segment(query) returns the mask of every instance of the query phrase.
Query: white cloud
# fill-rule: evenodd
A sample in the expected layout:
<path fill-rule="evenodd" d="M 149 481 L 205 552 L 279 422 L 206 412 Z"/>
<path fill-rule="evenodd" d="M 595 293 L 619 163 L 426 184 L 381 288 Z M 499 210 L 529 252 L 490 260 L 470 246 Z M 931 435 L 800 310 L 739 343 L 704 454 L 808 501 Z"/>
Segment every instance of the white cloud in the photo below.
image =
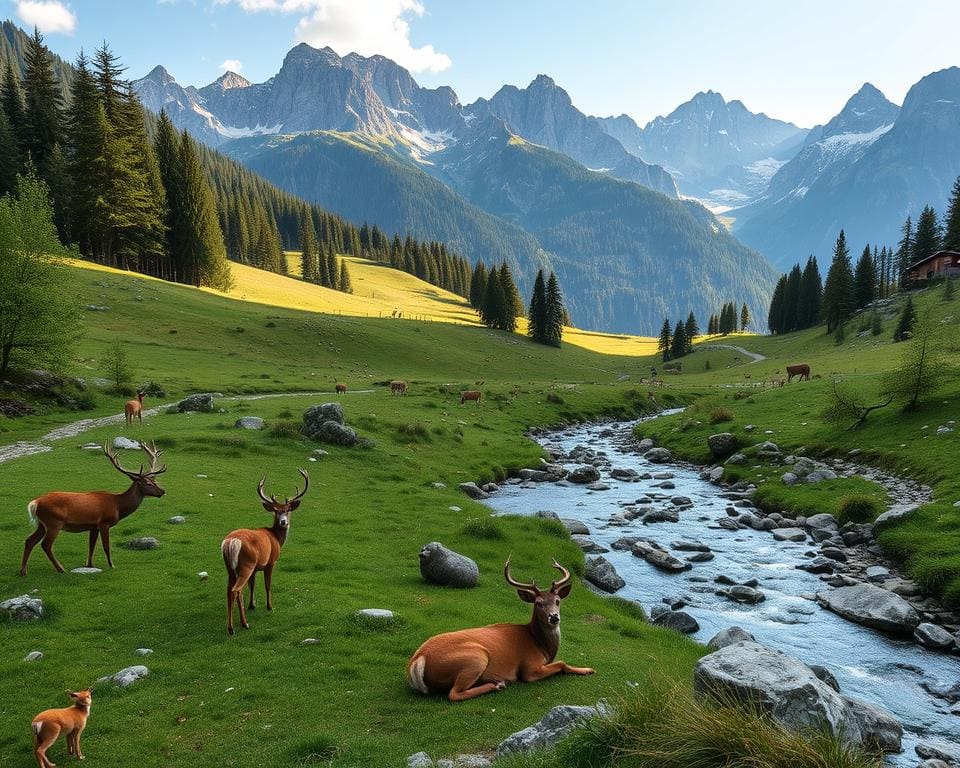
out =
<path fill-rule="evenodd" d="M 76 26 L 77 19 L 74 13 L 63 3 L 58 0 L 19 0 L 16 4 L 16 13 L 23 22 L 31 27 L 35 26 L 42 33 L 57 33 L 72 34 Z"/>
<path fill-rule="evenodd" d="M 452 65 L 449 57 L 429 44 L 414 48 L 410 40 L 409 16 L 423 16 L 425 9 L 420 0 L 215 0 L 218 5 L 235 4 L 245 11 L 252 13 L 265 11 L 301 15 L 295 30 L 296 40 L 317 47 L 329 46 L 342 56 L 353 51 L 368 56 L 376 54 L 384 55 L 414 72 L 440 72 Z"/>
<path fill-rule="evenodd" d="M 226 71 L 231 71 L 238 74 L 242 68 L 242 62 L 236 59 L 228 59 L 219 65 L 219 69 Z"/>

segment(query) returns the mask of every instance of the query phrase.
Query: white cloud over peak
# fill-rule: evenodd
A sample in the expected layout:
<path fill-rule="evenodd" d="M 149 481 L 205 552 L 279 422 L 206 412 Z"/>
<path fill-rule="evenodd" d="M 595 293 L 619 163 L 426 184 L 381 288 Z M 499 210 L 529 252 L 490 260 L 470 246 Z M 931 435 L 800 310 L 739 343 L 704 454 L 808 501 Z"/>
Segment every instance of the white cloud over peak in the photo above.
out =
<path fill-rule="evenodd" d="M 329 46 L 342 56 L 354 51 L 365 56 L 382 54 L 414 72 L 441 72 L 451 65 L 450 57 L 428 44 L 416 48 L 411 42 L 409 16 L 421 16 L 426 12 L 421 0 L 214 0 L 219 5 L 235 4 L 248 13 L 271 12 L 301 15 L 294 32 L 297 40 L 315 47 Z"/>
<path fill-rule="evenodd" d="M 72 34 L 75 29 L 77 21 L 75 14 L 62 2 L 58 0 L 17 0 L 16 5 L 16 12 L 21 21 L 31 27 L 35 27 L 42 33 L 55 33 Z"/>
<path fill-rule="evenodd" d="M 226 71 L 231 71 L 238 74 L 242 68 L 242 62 L 236 59 L 228 59 L 219 65 L 219 69 Z"/>

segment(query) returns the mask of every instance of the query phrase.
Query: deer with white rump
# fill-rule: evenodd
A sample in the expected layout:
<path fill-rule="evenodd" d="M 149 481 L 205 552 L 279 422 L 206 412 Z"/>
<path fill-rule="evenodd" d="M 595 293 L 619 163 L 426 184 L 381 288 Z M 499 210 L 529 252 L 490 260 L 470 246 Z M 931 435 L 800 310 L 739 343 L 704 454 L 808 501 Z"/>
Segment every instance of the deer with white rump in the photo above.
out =
<path fill-rule="evenodd" d="M 104 445 L 104 453 L 117 470 L 131 480 L 131 485 L 124 493 L 116 494 L 104 491 L 84 492 L 51 492 L 32 500 L 27 507 L 28 513 L 37 530 L 26 539 L 19 574 L 26 577 L 28 560 L 34 547 L 39 543 L 56 570 L 62 573 L 64 569 L 53 552 L 53 544 L 61 531 L 89 533 L 89 545 L 86 566 L 93 567 L 93 553 L 99 536 L 108 565 L 113 568 L 110 546 L 110 529 L 123 519 L 134 513 L 146 497 L 162 497 L 166 491 L 156 483 L 156 476 L 166 471 L 166 466 L 157 467 L 160 453 L 154 444 L 139 442 L 140 448 L 148 455 L 150 466 L 146 472 L 142 463 L 138 472 L 128 471 L 122 467 L 114 452 Z"/>
<path fill-rule="evenodd" d="M 528 624 L 504 623 L 436 635 L 421 645 L 410 659 L 407 670 L 408 681 L 412 689 L 425 694 L 446 693 L 450 701 L 457 702 L 504 689 L 508 682 L 532 682 L 562 673 L 580 675 L 593 675 L 593 668 L 574 667 L 562 661 L 554 661 L 560 645 L 560 601 L 569 595 L 571 588 L 571 574 L 554 560 L 552 565 L 563 574 L 548 590 L 540 590 L 534 582 L 524 583 L 511 578 L 509 557 L 504 565 L 504 577 L 523 601 L 533 604 L 533 616 Z"/>
<path fill-rule="evenodd" d="M 242 594 L 244 586 L 249 583 L 249 609 L 255 609 L 254 594 L 256 572 L 263 571 L 267 610 L 272 610 L 272 573 L 289 533 L 291 513 L 298 508 L 309 486 L 309 475 L 302 469 L 297 469 L 305 483 L 303 490 L 290 499 L 277 500 L 275 496 L 266 497 L 264 490 L 265 476 L 260 479 L 257 490 L 264 508 L 274 515 L 273 526 L 254 529 L 238 529 L 227 535 L 222 542 L 221 549 L 228 577 L 227 592 L 227 630 L 229 635 L 234 635 L 233 612 L 235 603 L 239 609 L 241 626 L 249 630 Z"/>
<path fill-rule="evenodd" d="M 77 692 L 66 692 L 73 702 L 72 706 L 66 708 L 46 710 L 36 715 L 31 724 L 34 740 L 34 752 L 39 768 L 54 768 L 55 764 L 46 755 L 47 749 L 54 744 L 61 733 L 65 735 L 69 754 L 83 761 L 84 757 L 80 747 L 80 738 L 89 716 L 92 700 L 92 691 L 88 689 Z"/>

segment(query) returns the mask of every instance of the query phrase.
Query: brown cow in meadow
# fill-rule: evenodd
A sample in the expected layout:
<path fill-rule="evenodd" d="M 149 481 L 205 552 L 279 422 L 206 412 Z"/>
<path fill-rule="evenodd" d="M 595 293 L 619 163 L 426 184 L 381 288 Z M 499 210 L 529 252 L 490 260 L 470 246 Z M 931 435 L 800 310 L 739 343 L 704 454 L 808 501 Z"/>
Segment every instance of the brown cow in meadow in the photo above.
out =
<path fill-rule="evenodd" d="M 800 380 L 810 380 L 810 366 L 807 364 L 786 365 L 787 383 L 791 383 L 793 376 L 799 376 Z"/>
<path fill-rule="evenodd" d="M 482 392 L 478 390 L 462 391 L 461 393 L 460 404 L 462 405 L 468 401 L 476 401 L 478 408 L 481 403 L 482 397 Z"/>
<path fill-rule="evenodd" d="M 398 380 L 390 381 L 390 391 L 391 395 L 406 395 L 408 390 L 408 385 L 406 381 Z"/>
<path fill-rule="evenodd" d="M 347 385 L 343 383 L 337 383 L 335 386 L 335 390 L 338 395 L 341 395 L 347 392 Z"/>

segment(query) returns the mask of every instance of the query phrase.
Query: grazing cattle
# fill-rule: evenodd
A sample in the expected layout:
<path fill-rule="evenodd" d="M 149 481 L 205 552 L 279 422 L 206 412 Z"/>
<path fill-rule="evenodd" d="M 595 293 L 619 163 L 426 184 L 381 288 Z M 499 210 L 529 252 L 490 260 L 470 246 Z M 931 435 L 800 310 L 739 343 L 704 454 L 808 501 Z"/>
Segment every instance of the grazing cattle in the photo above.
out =
<path fill-rule="evenodd" d="M 298 508 L 309 485 L 309 475 L 302 469 L 297 469 L 305 482 L 304 489 L 288 500 L 278 501 L 275 496 L 267 497 L 264 492 L 265 477 L 261 478 L 257 490 L 264 508 L 275 516 L 273 526 L 254 529 L 238 529 L 227 535 L 221 543 L 221 551 L 228 576 L 227 595 L 227 630 L 229 635 L 234 635 L 233 618 L 234 603 L 238 606 L 242 628 L 249 629 L 242 597 L 243 587 L 249 582 L 249 609 L 255 609 L 254 594 L 256 572 L 263 571 L 267 611 L 272 610 L 272 573 L 289 533 L 291 513 Z"/>
<path fill-rule="evenodd" d="M 787 383 L 791 383 L 793 376 L 799 376 L 800 380 L 810 380 L 810 366 L 807 364 L 786 365 Z"/>
<path fill-rule="evenodd" d="M 393 395 L 407 395 L 408 385 L 406 381 L 398 380 L 390 381 L 390 393 Z"/>
<path fill-rule="evenodd" d="M 446 693 L 450 701 L 457 702 L 504 689 L 507 683 L 518 681 L 532 682 L 561 673 L 584 675 L 594 674 L 592 668 L 574 667 L 555 659 L 560 644 L 560 601 L 569 595 L 571 588 L 569 571 L 555 561 L 552 566 L 562 573 L 561 579 L 552 583 L 550 590 L 540 590 L 535 583 L 516 582 L 510 575 L 509 557 L 504 566 L 504 576 L 508 584 L 514 587 L 522 601 L 533 604 L 533 615 L 527 624 L 503 623 L 437 635 L 423 642 L 408 662 L 407 677 L 411 689 L 426 694 Z"/>
<path fill-rule="evenodd" d="M 478 406 L 481 404 L 482 392 L 478 390 L 472 390 L 470 391 L 465 391 L 461 392 L 460 404 L 462 405 L 468 401 L 475 401 Z"/>
<path fill-rule="evenodd" d="M 347 390 L 347 385 L 342 383 L 337 383 L 335 386 L 336 394 L 340 395 L 344 394 Z"/>
<path fill-rule="evenodd" d="M 53 552 L 53 544 L 61 530 L 89 533 L 89 546 L 86 567 L 93 567 L 93 553 L 99 535 L 109 568 L 113 567 L 110 546 L 109 532 L 119 521 L 134 513 L 145 497 L 162 497 L 166 491 L 156 484 L 156 476 L 166 471 L 166 467 L 156 467 L 161 452 L 153 444 L 138 443 L 150 459 L 150 469 L 144 473 L 142 464 L 139 472 L 126 471 L 120 464 L 114 452 L 104 445 L 104 452 L 115 468 L 131 480 L 131 486 L 121 495 L 100 491 L 82 493 L 52 492 L 32 500 L 26 508 L 32 522 L 38 529 L 26 539 L 19 574 L 26 577 L 28 560 L 33 548 L 42 541 L 42 549 L 57 571 L 63 573 L 64 569 Z"/>
<path fill-rule="evenodd" d="M 145 393 L 142 391 L 137 391 L 137 399 L 126 401 L 124 408 L 125 420 L 126 426 L 131 426 L 135 416 L 139 423 L 142 424 L 143 400 Z"/>
<path fill-rule="evenodd" d="M 46 755 L 47 749 L 54 744 L 61 733 L 65 735 L 68 753 L 80 760 L 84 759 L 80 746 L 80 737 L 86 726 L 92 702 L 92 691 L 88 689 L 76 692 L 66 692 L 74 703 L 70 707 L 58 709 L 48 709 L 36 715 L 31 724 L 34 742 L 34 753 L 38 763 L 38 768 L 54 768 L 55 764 Z"/>

